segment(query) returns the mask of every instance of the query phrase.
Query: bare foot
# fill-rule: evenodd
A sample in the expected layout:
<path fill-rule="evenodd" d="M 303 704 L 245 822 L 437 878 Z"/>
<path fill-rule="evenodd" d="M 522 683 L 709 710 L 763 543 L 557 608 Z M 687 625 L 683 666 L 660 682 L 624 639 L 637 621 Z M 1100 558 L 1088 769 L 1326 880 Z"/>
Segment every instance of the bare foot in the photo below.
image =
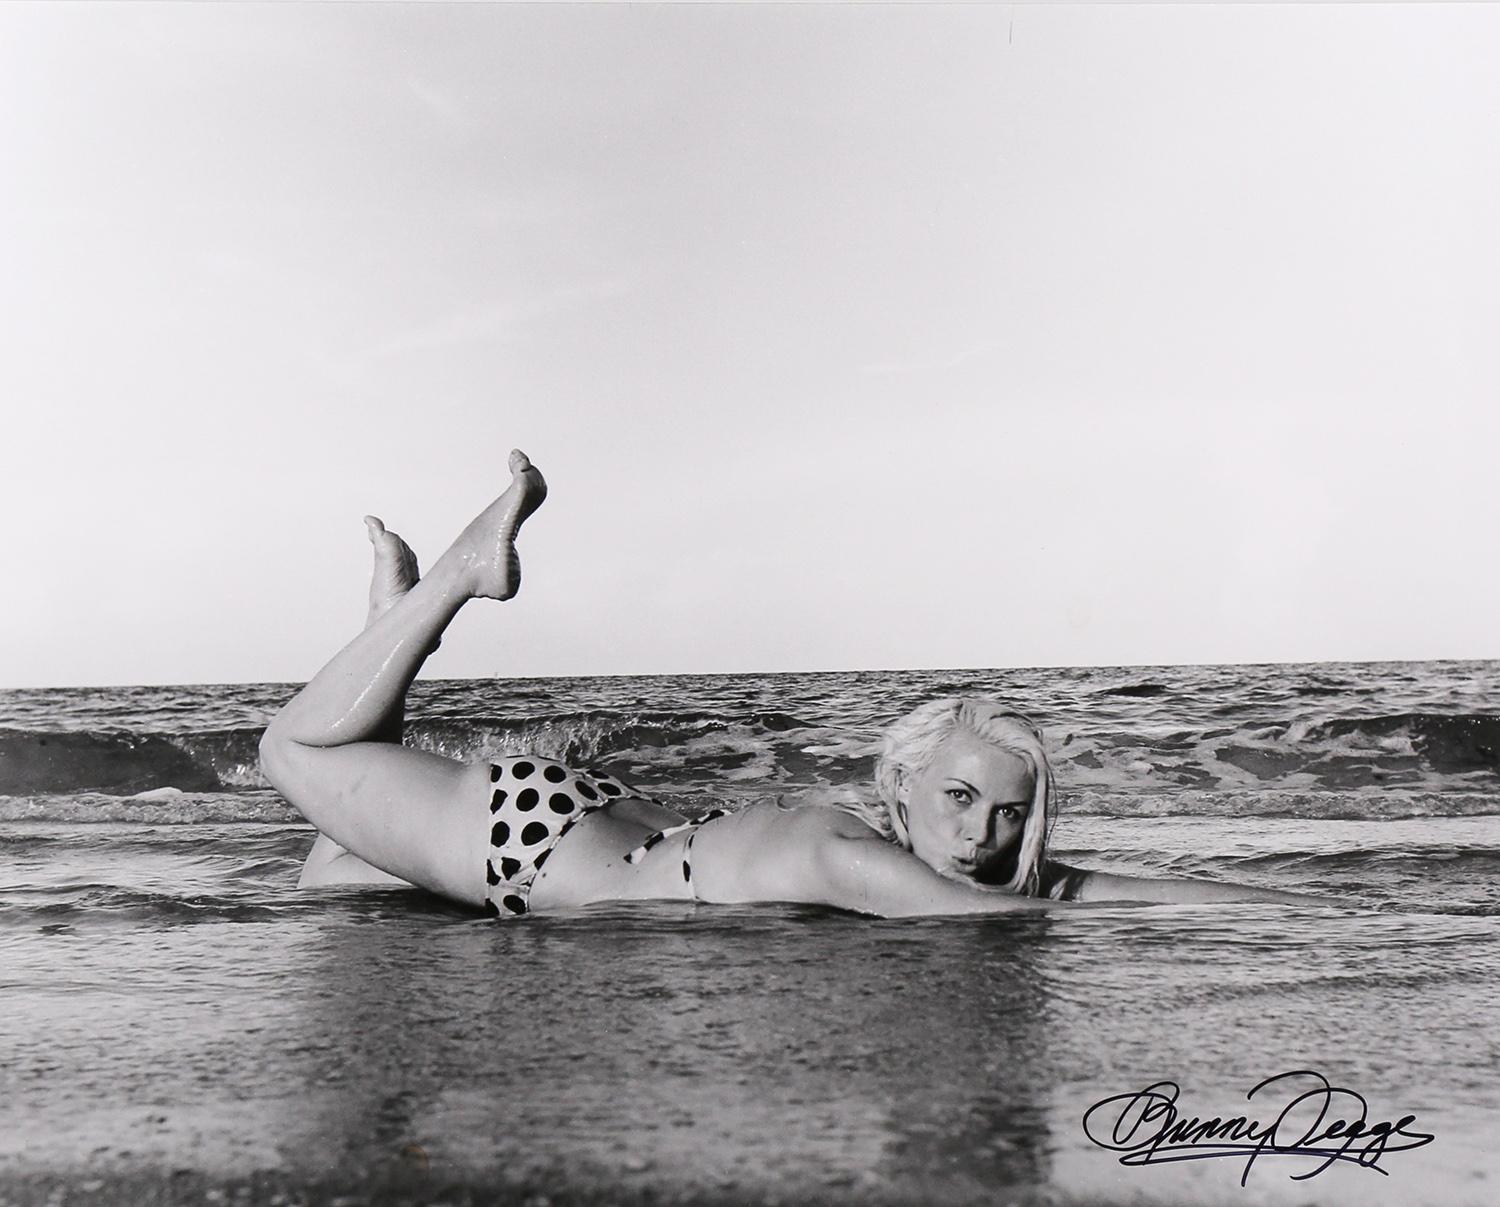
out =
<path fill-rule="evenodd" d="M 520 450 L 513 450 L 508 458 L 513 480 L 508 489 L 468 525 L 443 557 L 444 562 L 453 558 L 462 569 L 464 580 L 472 596 L 508 600 L 519 590 L 521 575 L 519 560 L 514 543 L 522 523 L 538 508 L 546 497 L 547 487 L 541 474 Z"/>
<path fill-rule="evenodd" d="M 419 570 L 415 554 L 400 536 L 386 529 L 379 517 L 366 515 L 364 520 L 374 553 L 374 563 L 369 592 L 369 606 L 366 627 L 373 623 L 419 580 Z"/>

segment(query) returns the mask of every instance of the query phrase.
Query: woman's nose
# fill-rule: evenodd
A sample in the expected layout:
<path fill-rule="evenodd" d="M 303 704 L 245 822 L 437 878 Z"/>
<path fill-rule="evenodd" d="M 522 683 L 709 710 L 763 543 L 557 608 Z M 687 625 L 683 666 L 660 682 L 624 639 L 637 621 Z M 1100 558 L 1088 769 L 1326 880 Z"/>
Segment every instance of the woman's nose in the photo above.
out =
<path fill-rule="evenodd" d="M 992 812 L 988 809 L 979 807 L 969 809 L 964 818 L 963 835 L 965 839 L 978 845 L 986 842 L 990 835 Z"/>

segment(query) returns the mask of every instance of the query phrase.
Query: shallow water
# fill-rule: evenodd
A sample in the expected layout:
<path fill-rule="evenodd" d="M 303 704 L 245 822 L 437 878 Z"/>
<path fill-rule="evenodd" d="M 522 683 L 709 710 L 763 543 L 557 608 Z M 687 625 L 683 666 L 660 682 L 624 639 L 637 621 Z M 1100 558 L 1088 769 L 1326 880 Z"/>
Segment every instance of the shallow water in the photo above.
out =
<path fill-rule="evenodd" d="M 1351 905 L 1111 908 L 971 920 L 877 921 L 800 907 L 620 906 L 492 923 L 412 891 L 294 889 L 311 832 L 254 780 L 137 800 L 95 783 L 9 791 L 0 811 L 0 1068 L 8 1091 L 0 1147 L 0 1198 L 194 1201 L 274 1172 L 282 1188 L 343 1187 L 375 1199 L 397 1186 L 414 1201 L 519 1198 L 845 1202 L 1494 1203 L 1500 1170 L 1492 1139 L 1499 1119 L 1500 767 L 1485 764 L 1483 741 L 1434 746 L 1417 732 L 1483 732 L 1487 705 L 1447 666 L 1423 669 L 1290 668 L 1293 681 L 1342 680 L 1341 696 L 1296 696 L 1267 668 L 1198 668 L 1156 694 L 1106 696 L 1112 674 L 1139 691 L 1167 674 L 1099 671 L 1070 704 L 1084 722 L 1048 731 L 1052 744 L 1087 745 L 1101 762 L 1056 833 L 1063 859 L 1138 874 L 1202 875 L 1334 894 Z M 1300 1183 L 1317 1159 L 1267 1153 L 1245 1174 L 1243 1158 L 1125 1168 L 1086 1137 L 1081 1118 L 1093 1102 L 1167 1079 L 1180 1085 L 1183 1115 L 1255 1114 L 1245 1092 L 1266 1076 L 1309 1069 L 1367 1097 L 1370 1122 L 1413 1114 L 1431 1144 L 1385 1155 L 1376 1171 L 1347 1162 Z M 657 769 L 654 789 L 688 804 L 819 782 L 858 764 L 882 694 L 909 688 L 898 675 L 851 687 L 845 675 L 822 689 L 831 722 L 816 729 L 744 722 L 775 684 L 702 680 L 663 728 L 701 726 L 697 735 L 592 752 L 591 759 L 624 771 Z M 248 728 L 284 694 L 266 688 L 184 689 L 169 722 L 170 688 L 129 710 L 107 696 L 72 700 L 49 730 L 32 694 L 0 696 L 12 732 L 177 736 Z M 1179 762 L 1138 786 L 1123 771 L 1133 724 L 1181 737 Z M 1338 719 L 1352 722 L 1367 763 L 1403 784 L 1330 786 L 1323 768 L 1355 748 L 1327 735 Z M 1224 773 L 1207 785 L 1210 711 L 1231 705 L 1246 712 Z M 475 719 L 475 686 L 426 688 L 475 749 L 493 740 Z M 1257 726 L 1283 730 L 1261 742 L 1284 766 L 1253 789 L 1234 786 Z M 1393 700 L 1395 708 L 1430 718 L 1397 738 L 1358 714 L 1358 700 Z M 730 755 L 770 778 L 713 780 Z M 624 732 L 624 713 L 599 708 L 589 733 Z M 815 675 L 786 694 L 815 712 Z M 641 700 L 663 684 L 626 681 Z M 88 778 L 62 758 L 53 776 Z M 570 685 L 580 704 L 595 683 Z"/>
<path fill-rule="evenodd" d="M 1169 1201 L 1306 1202 L 1308 1158 L 1262 1158 L 1242 1193 L 1237 1164 L 1123 1169 L 1085 1138 L 1079 1121 L 1091 1102 L 1169 1077 L 1201 1115 L 1241 1113 L 1253 1083 L 1287 1069 L 1314 1068 L 1371 1099 L 1371 1120 L 1413 1112 L 1435 1143 L 1385 1158 L 1389 1178 L 1350 1165 L 1320 1174 L 1312 1202 L 1490 1202 L 1500 1167 L 1487 1143 L 1500 1112 L 1493 1038 L 1499 1031 L 1500 938 L 1492 916 L 1319 908 L 1113 908 L 1022 918 L 883 923 L 807 908 L 617 907 L 492 925 L 416 892 L 293 889 L 305 828 L 274 825 L 93 826 L 14 823 L 0 831 L 20 886 L 0 913 L 9 1127 L 0 1136 L 0 1174 L 200 1170 L 229 1179 L 272 1168 L 295 1176 L 364 1178 L 420 1158 L 435 1181 L 763 1198 L 773 1194 L 863 1201 L 993 1201 L 995 1187 Z M 1201 825 L 1180 821 L 1158 835 L 1164 865 L 1201 862 Z M 1310 846 L 1307 821 L 1259 836 L 1245 866 L 1278 866 L 1276 850 Z M 1489 818 L 1450 820 L 1461 845 L 1500 857 Z M 1105 845 L 1117 821 L 1084 818 L 1079 831 Z M 1348 873 L 1326 869 L 1310 886 L 1340 887 Z"/>

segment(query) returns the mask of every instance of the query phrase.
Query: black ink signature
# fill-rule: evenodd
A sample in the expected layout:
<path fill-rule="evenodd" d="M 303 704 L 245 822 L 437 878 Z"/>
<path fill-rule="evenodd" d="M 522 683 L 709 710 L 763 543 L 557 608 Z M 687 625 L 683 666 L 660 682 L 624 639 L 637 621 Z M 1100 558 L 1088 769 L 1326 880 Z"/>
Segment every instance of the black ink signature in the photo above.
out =
<path fill-rule="evenodd" d="M 1294 1181 L 1312 1178 L 1337 1162 L 1347 1162 L 1388 1175 L 1378 1164 L 1387 1153 L 1416 1149 L 1434 1141 L 1434 1135 L 1408 1129 L 1416 1117 L 1408 1113 L 1395 1122 L 1368 1122 L 1368 1101 L 1354 1090 L 1337 1087 L 1315 1070 L 1295 1070 L 1266 1078 L 1245 1094 L 1248 1101 L 1274 1085 L 1295 1095 L 1265 1124 L 1246 1116 L 1182 1117 L 1177 1106 L 1179 1086 L 1171 1081 L 1159 1081 L 1142 1090 L 1112 1096 L 1095 1103 L 1083 1116 L 1084 1135 L 1097 1146 L 1121 1153 L 1120 1165 L 1141 1166 L 1170 1162 L 1245 1157 L 1240 1185 L 1245 1186 L 1253 1163 L 1263 1155 L 1285 1155 L 1323 1158 L 1315 1169 L 1290 1176 Z M 1310 1079 L 1315 1085 L 1297 1092 Z"/>

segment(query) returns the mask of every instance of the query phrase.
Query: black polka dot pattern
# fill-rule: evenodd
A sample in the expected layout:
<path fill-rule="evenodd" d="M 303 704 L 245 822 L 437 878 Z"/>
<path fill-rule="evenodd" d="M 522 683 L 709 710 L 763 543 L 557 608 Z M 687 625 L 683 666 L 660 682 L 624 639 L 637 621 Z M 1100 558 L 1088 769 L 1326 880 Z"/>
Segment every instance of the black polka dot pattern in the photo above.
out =
<path fill-rule="evenodd" d="M 491 819 L 490 848 L 486 862 L 486 911 L 493 916 L 503 917 L 527 913 L 531 888 L 540 870 L 561 838 L 582 818 L 619 797 L 634 795 L 634 789 L 615 778 L 579 771 L 550 760 L 529 755 L 504 757 L 491 763 L 489 797 Z M 534 780 L 536 788 L 525 782 Z"/>

